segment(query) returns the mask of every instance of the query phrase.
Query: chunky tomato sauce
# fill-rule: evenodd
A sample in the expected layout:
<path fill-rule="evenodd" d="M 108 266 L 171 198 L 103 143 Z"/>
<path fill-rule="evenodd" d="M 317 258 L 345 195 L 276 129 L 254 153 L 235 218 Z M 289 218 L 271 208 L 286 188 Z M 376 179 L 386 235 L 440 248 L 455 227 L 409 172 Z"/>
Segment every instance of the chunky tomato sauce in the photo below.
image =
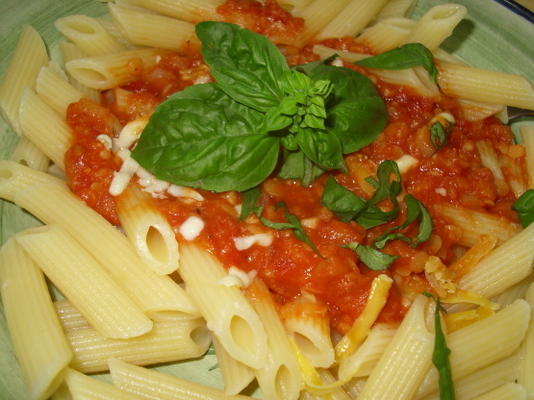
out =
<path fill-rule="evenodd" d="M 513 192 L 505 186 L 498 187 L 490 170 L 483 166 L 476 148 L 476 141 L 486 142 L 513 165 L 521 172 L 519 179 L 524 179 L 524 156 L 520 148 L 513 144 L 511 130 L 493 118 L 471 123 L 463 119 L 462 111 L 454 100 L 445 98 L 438 102 L 414 94 L 407 88 L 393 86 L 372 77 L 388 108 L 389 124 L 374 143 L 345 158 L 349 174 L 334 174 L 337 181 L 361 197 L 370 198 L 370 192 L 363 178 L 374 175 L 377 165 L 384 160 L 395 160 L 407 154 L 419 159 L 418 165 L 402 175 L 404 190 L 422 201 L 433 217 L 434 227 L 432 238 L 415 249 L 397 239 L 386 244 L 384 252 L 400 256 L 386 273 L 394 277 L 395 283 L 379 320 L 386 322 L 399 322 L 407 309 L 401 298 L 432 289 L 424 277 L 424 265 L 429 255 L 437 255 L 447 263 L 453 260 L 459 233 L 434 211 L 433 205 L 445 203 L 496 214 L 513 221 L 517 220 L 510 206 L 515 199 Z M 236 206 L 242 203 L 242 194 L 234 192 L 216 194 L 200 190 L 205 201 L 186 201 L 170 197 L 153 200 L 176 230 L 191 215 L 199 215 L 206 224 L 197 241 L 214 253 L 226 266 L 257 271 L 281 305 L 298 297 L 302 290 L 312 294 L 327 307 L 332 326 L 345 333 L 365 306 L 371 281 L 379 273 L 370 270 L 361 263 L 353 251 L 339 246 L 350 242 L 369 243 L 380 234 L 404 220 L 404 211 L 393 221 L 367 231 L 355 222 L 343 223 L 318 202 L 327 176 L 321 176 L 308 189 L 293 181 L 272 177 L 261 185 L 263 216 L 273 221 L 284 221 L 284 211 L 275 205 L 281 201 L 286 202 L 289 212 L 298 217 L 319 254 L 297 238 L 290 230 L 277 231 L 267 228 L 254 215 L 241 222 Z M 103 93 L 102 106 L 86 99 L 70 105 L 66 119 L 74 132 L 72 145 L 66 156 L 67 179 L 72 190 L 113 224 L 118 224 L 114 198 L 107 192 L 114 173 L 120 166 L 120 160 L 96 138 L 100 135 L 115 136 L 124 124 L 137 118 L 149 116 L 155 106 L 173 93 L 195 83 L 210 81 L 209 70 L 192 44 L 180 54 L 168 54 L 155 66 L 147 70 L 131 84 Z M 317 59 L 310 46 L 299 50 L 291 46 L 291 40 L 302 29 L 303 21 L 292 16 L 269 0 L 264 5 L 246 0 L 230 0 L 218 9 L 222 19 L 237 23 L 266 35 L 278 44 L 292 65 Z M 453 114 L 457 122 L 447 144 L 436 153 L 432 146 L 426 126 L 433 116 L 443 111 Z M 232 238 L 270 231 L 274 238 L 272 245 L 265 247 L 255 245 L 245 250 L 237 250 Z M 328 46 L 350 51 L 371 52 L 367 47 L 348 38 L 325 41 Z M 416 228 L 412 225 L 405 230 L 407 234 L 413 233 Z M 367 71 L 355 66 L 348 66 L 368 75 Z"/>

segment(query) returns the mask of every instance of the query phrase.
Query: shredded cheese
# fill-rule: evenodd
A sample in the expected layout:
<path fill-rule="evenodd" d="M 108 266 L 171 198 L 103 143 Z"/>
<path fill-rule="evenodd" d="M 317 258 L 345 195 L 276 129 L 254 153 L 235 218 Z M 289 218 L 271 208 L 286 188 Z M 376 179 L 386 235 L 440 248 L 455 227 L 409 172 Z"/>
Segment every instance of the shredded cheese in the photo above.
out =
<path fill-rule="evenodd" d="M 111 150 L 113 145 L 113 141 L 112 141 L 111 137 L 105 134 L 101 134 L 96 137 L 96 138 L 99 142 L 103 144 L 106 149 Z"/>
<path fill-rule="evenodd" d="M 404 174 L 418 165 L 419 161 L 418 159 L 413 157 L 410 155 L 405 154 L 395 161 L 398 166 L 400 174 Z"/>
<path fill-rule="evenodd" d="M 269 247 L 272 243 L 273 237 L 271 233 L 261 233 L 247 236 L 237 237 L 233 238 L 234 244 L 237 250 L 243 251 L 251 247 L 255 244 L 265 247 Z"/>
<path fill-rule="evenodd" d="M 246 287 L 250 285 L 257 274 L 257 271 L 254 270 L 247 272 L 233 266 L 228 269 L 228 275 L 217 282 L 221 285 L 229 287 Z"/>
<path fill-rule="evenodd" d="M 196 216 L 191 216 L 179 227 L 179 232 L 185 239 L 189 241 L 193 240 L 199 236 L 205 225 L 204 221 L 200 217 Z"/>

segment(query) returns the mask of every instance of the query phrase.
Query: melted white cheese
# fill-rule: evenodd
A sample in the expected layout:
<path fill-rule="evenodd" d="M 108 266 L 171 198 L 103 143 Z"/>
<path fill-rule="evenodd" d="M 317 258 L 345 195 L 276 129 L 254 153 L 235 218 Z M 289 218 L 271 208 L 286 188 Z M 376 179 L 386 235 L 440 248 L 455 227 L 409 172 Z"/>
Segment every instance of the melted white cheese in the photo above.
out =
<path fill-rule="evenodd" d="M 262 233 L 260 234 L 256 234 L 247 236 L 237 237 L 233 238 L 236 249 L 241 251 L 247 249 L 251 247 L 255 244 L 257 244 L 261 246 L 266 247 L 271 246 L 273 238 L 271 233 Z"/>
<path fill-rule="evenodd" d="M 199 236 L 201 232 L 204 228 L 205 224 L 203 220 L 197 216 L 191 216 L 179 227 L 179 232 L 185 239 L 189 241 L 193 240 Z"/>

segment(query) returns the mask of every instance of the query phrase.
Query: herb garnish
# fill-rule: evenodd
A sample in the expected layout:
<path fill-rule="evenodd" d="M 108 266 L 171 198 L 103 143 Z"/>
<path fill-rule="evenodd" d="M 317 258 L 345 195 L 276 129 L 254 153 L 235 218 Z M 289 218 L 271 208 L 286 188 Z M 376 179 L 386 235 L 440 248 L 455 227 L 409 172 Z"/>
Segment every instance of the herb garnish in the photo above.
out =
<path fill-rule="evenodd" d="M 439 298 L 435 298 L 432 294 L 425 292 L 422 294 L 435 300 L 436 304 L 434 316 L 435 338 L 432 360 L 438 371 L 439 377 L 439 386 L 440 400 L 455 400 L 455 394 L 449 357 L 451 351 L 447 346 L 444 332 L 441 323 L 440 311 L 443 310 Z"/>
<path fill-rule="evenodd" d="M 255 187 L 270 175 L 281 160 L 280 177 L 299 179 L 306 185 L 325 170 L 345 170 L 343 154 L 355 151 L 372 142 L 387 124 L 387 111 L 383 101 L 368 78 L 350 69 L 325 65 L 319 62 L 291 69 L 277 47 L 263 36 L 229 23 L 217 22 L 203 22 L 196 25 L 196 33 L 202 43 L 202 55 L 217 82 L 191 86 L 171 96 L 156 108 L 132 153 L 132 157 L 143 167 L 160 179 L 177 184 L 220 192 L 231 190 L 243 191 Z"/>
<path fill-rule="evenodd" d="M 240 218 L 241 220 L 245 220 L 250 214 L 254 214 L 260 217 L 262 212 L 263 208 L 264 207 L 257 204 L 259 198 L 261 194 L 260 188 L 256 187 L 243 192 L 243 199 L 241 207 Z"/>
<path fill-rule="evenodd" d="M 399 256 L 392 255 L 381 252 L 370 246 L 362 245 L 358 243 L 352 242 L 342 246 L 342 247 L 346 247 L 356 252 L 361 261 L 371 270 L 384 270 L 388 268 L 390 264 L 394 262 Z"/>
<path fill-rule="evenodd" d="M 438 70 L 434 64 L 432 52 L 423 45 L 419 43 L 410 43 L 372 57 L 366 58 L 355 63 L 361 66 L 377 69 L 397 70 L 402 69 L 406 69 L 418 66 L 422 66 L 427 71 L 434 82 L 437 82 L 437 78 Z"/>
<path fill-rule="evenodd" d="M 523 227 L 529 226 L 534 220 L 534 189 L 530 189 L 525 192 L 516 200 L 512 206 L 512 209 L 516 211 L 518 215 L 520 221 Z"/>
<path fill-rule="evenodd" d="M 278 230 L 291 229 L 296 238 L 302 241 L 308 245 L 312 250 L 322 258 L 324 258 L 319 252 L 315 245 L 307 235 L 305 231 L 298 218 L 294 214 L 290 214 L 286 204 L 283 201 L 276 204 L 275 208 L 281 208 L 284 210 L 285 218 L 287 222 L 276 222 L 260 216 L 260 221 L 266 226 L 270 228 Z"/>
<path fill-rule="evenodd" d="M 396 196 L 400 193 L 401 187 L 401 177 L 397 165 L 394 161 L 386 160 L 379 164 L 377 171 L 377 181 L 373 183 L 375 186 L 376 190 L 371 199 L 366 200 L 356 195 L 338 183 L 331 176 L 327 179 L 321 199 L 321 203 L 336 215 L 343 222 L 354 220 L 367 229 L 383 224 L 396 218 L 399 208 Z M 389 200 L 392 206 L 391 211 L 384 211 L 375 205 L 384 200 Z"/>

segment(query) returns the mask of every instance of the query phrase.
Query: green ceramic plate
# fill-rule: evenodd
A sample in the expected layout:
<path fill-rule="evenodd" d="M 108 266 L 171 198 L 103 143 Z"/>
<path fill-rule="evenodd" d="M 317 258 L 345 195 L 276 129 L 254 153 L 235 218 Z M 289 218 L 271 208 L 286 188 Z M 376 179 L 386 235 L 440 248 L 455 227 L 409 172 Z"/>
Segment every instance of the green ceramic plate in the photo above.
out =
<path fill-rule="evenodd" d="M 459 55 L 474 66 L 522 74 L 534 82 L 534 70 L 532 66 L 534 59 L 534 25 L 496 2 L 476 0 L 459 0 L 455 2 L 466 5 L 470 14 L 457 28 L 453 37 L 449 38 L 444 44 L 445 49 Z M 0 76 L 5 69 L 16 43 L 22 24 L 31 24 L 43 35 L 53 58 L 57 55 L 56 43 L 59 36 L 53 25 L 53 21 L 60 16 L 80 13 L 93 16 L 101 15 L 105 10 L 105 5 L 96 1 L 80 0 L 0 0 L 0 48 L 3 57 L 0 61 Z M 0 400 L 19 400 L 27 398 L 23 381 L 10 344 L 3 314 L 0 308 Z M 221 379 L 217 369 L 212 368 L 216 363 L 214 356 L 208 355 L 202 359 L 159 367 L 187 379 L 220 387 Z M 38 222 L 9 203 L 0 202 L 0 243 L 4 242 L 12 233 Z M 0 120 L 0 158 L 7 158 L 14 146 L 16 138 L 5 123 Z M 419 16 L 429 8 L 446 1 L 434 0 L 420 0 L 413 16 Z"/>

